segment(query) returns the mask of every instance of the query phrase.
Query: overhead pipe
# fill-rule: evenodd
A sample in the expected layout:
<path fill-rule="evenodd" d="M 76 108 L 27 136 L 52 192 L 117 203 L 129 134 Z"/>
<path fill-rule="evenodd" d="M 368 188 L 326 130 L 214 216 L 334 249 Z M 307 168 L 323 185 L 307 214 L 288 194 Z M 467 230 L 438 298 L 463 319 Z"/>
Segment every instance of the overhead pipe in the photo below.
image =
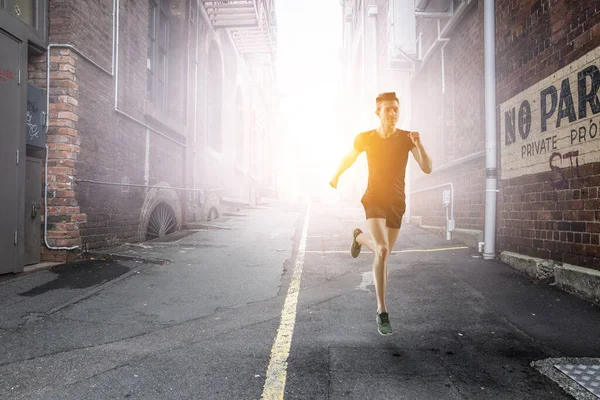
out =
<path fill-rule="evenodd" d="M 495 249 L 496 209 L 497 195 L 497 155 L 496 132 L 496 82 L 495 67 L 496 63 L 495 54 L 495 0 L 484 0 L 484 29 L 485 87 L 485 124 L 486 132 L 485 136 L 486 148 L 486 170 L 484 246 L 483 258 L 488 260 L 496 258 Z"/>
<path fill-rule="evenodd" d="M 440 22 L 438 19 L 438 34 L 436 38 L 427 51 L 421 60 L 422 64 L 424 64 L 432 54 L 439 45 L 446 40 L 449 34 L 460 20 L 463 14 L 467 11 L 470 4 L 475 2 L 472 0 L 463 0 L 458 7 L 454 11 L 453 16 L 448 21 L 442 29 L 440 29 Z"/>
<path fill-rule="evenodd" d="M 427 18 L 450 18 L 454 16 L 454 0 L 451 0 L 450 4 L 450 8 L 448 11 L 444 12 L 433 12 L 419 11 L 415 10 L 415 16 Z M 429 1 L 427 1 L 426 5 L 421 9 L 426 9 L 429 3 Z"/>

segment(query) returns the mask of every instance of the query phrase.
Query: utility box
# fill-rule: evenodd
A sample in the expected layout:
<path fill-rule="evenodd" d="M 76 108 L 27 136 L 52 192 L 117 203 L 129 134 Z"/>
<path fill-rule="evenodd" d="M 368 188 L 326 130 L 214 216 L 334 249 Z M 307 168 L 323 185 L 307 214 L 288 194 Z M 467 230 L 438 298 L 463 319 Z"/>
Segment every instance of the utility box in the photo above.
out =
<path fill-rule="evenodd" d="M 47 107 L 46 91 L 32 84 L 28 84 L 27 93 L 26 128 L 26 145 L 38 148 L 44 148 L 46 144 L 46 133 Z"/>
<path fill-rule="evenodd" d="M 443 205 L 447 207 L 448 206 L 450 205 L 451 201 L 451 195 L 450 190 L 444 190 L 443 193 Z"/>

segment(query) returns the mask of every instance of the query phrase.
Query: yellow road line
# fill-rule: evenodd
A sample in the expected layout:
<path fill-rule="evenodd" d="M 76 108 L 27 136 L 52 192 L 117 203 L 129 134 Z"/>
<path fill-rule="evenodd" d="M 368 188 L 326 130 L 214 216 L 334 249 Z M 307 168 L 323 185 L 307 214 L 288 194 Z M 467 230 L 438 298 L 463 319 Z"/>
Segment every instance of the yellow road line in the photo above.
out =
<path fill-rule="evenodd" d="M 397 251 L 398 253 L 417 252 L 428 252 L 447 251 L 452 250 L 467 249 L 470 247 L 466 246 L 460 246 L 458 247 L 439 248 L 433 249 L 413 249 Z M 395 253 L 394 251 L 391 253 Z"/>
<path fill-rule="evenodd" d="M 309 202 L 307 209 L 301 238 L 291 281 L 286 297 L 281 315 L 281 320 L 271 352 L 270 362 L 267 369 L 266 378 L 261 399 L 270 400 L 282 400 L 284 396 L 285 387 L 287 372 L 287 361 L 289 354 L 293 334 L 295 325 L 296 312 L 305 252 L 311 205 Z"/>
<path fill-rule="evenodd" d="M 401 253 L 418 252 L 429 252 L 446 251 L 453 250 L 468 249 L 468 246 L 462 246 L 458 247 L 439 248 L 435 249 L 411 249 L 396 251 L 392 251 L 391 254 Z M 333 254 L 338 254 L 349 253 L 349 250 L 333 250 L 329 251 L 309 250 L 304 253 Z"/>

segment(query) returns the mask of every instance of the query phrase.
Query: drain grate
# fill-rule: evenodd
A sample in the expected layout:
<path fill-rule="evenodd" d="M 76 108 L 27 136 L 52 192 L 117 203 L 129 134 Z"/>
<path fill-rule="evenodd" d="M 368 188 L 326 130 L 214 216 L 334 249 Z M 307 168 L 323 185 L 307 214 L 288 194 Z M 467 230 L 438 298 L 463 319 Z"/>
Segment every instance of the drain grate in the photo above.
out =
<path fill-rule="evenodd" d="M 600 399 L 600 365 L 566 364 L 556 364 L 555 367 L 562 372 L 578 383 L 593 394 Z"/>

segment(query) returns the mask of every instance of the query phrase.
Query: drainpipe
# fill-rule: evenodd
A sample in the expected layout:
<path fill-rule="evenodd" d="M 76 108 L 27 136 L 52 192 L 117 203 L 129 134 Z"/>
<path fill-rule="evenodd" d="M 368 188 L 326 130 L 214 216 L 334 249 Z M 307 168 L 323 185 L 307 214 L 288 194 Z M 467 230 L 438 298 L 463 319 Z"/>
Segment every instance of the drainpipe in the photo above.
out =
<path fill-rule="evenodd" d="M 372 61 L 371 65 L 372 71 L 370 71 L 372 79 L 372 90 L 371 94 L 376 95 L 377 91 L 378 83 L 378 73 L 377 69 L 378 63 L 378 56 L 377 39 L 378 41 L 377 32 L 377 25 L 378 7 L 375 5 L 369 5 L 368 10 L 369 23 L 372 28 L 372 33 L 371 37 L 372 43 L 372 53 L 370 56 L 372 57 Z"/>
<path fill-rule="evenodd" d="M 484 45 L 485 67 L 485 101 L 486 153 L 486 175 L 484 249 L 483 258 L 488 260 L 495 258 L 495 240 L 497 189 L 497 162 L 496 158 L 497 154 L 496 141 L 496 108 L 495 43 L 495 0 L 484 0 Z"/>
<path fill-rule="evenodd" d="M 193 125 L 194 129 L 193 134 L 192 166 L 192 188 L 195 192 L 196 186 L 197 173 L 196 171 L 197 159 L 198 113 L 198 91 L 199 81 L 198 77 L 199 69 L 199 55 L 200 33 L 200 9 L 201 5 L 199 0 L 196 5 L 196 13 L 195 17 L 196 27 L 195 53 L 194 64 L 194 108 L 193 113 L 194 117 L 194 121 Z M 197 202 L 195 197 L 193 202 L 194 212 L 193 220 L 196 221 L 196 206 Z M 188 45 L 189 47 L 189 40 Z"/>
<path fill-rule="evenodd" d="M 423 66 L 436 49 L 439 44 L 443 42 L 443 39 L 448 37 L 449 33 L 453 30 L 457 23 L 461 20 L 462 16 L 468 9 L 470 4 L 477 3 L 472 0 L 463 0 L 454 12 L 453 16 L 445 25 L 441 32 L 438 28 L 438 36 L 430 46 L 421 60 L 421 64 Z M 439 25 L 439 19 L 438 22 Z"/>
<path fill-rule="evenodd" d="M 361 60 L 361 98 L 365 106 L 364 110 L 368 110 L 371 109 L 367 106 L 370 104 L 367 100 L 366 75 L 366 11 L 366 0 L 362 0 L 361 15 L 362 27 Z M 367 124 L 372 118 L 369 112 L 369 117 L 363 121 Z"/>
<path fill-rule="evenodd" d="M 443 43 L 440 51 L 441 63 L 441 128 L 442 144 L 441 148 L 442 152 L 441 157 L 441 162 L 443 166 L 445 159 L 445 138 L 446 134 L 445 111 L 445 95 L 446 91 L 445 74 L 445 48 L 450 41 L 450 39 L 441 37 L 440 26 L 440 21 L 438 18 L 438 40 Z"/>

